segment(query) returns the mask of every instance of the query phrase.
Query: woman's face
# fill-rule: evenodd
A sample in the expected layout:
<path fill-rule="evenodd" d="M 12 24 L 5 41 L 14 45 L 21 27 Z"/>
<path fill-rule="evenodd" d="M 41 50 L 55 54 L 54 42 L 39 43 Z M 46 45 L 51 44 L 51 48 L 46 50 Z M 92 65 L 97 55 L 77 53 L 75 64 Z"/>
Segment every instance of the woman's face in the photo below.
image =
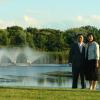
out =
<path fill-rule="evenodd" d="M 89 35 L 88 37 L 88 41 L 91 42 L 93 41 L 93 35 Z"/>

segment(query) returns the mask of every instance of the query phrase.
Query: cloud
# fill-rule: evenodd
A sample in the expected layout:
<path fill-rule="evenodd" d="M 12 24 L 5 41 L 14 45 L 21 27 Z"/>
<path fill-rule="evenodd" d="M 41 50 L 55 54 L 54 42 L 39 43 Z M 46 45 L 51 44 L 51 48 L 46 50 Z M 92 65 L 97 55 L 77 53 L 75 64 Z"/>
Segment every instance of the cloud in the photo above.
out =
<path fill-rule="evenodd" d="M 78 23 L 87 24 L 90 22 L 91 22 L 91 20 L 90 16 L 81 16 L 79 15 L 75 17 L 74 16 L 73 21 L 74 21 Z"/>
<path fill-rule="evenodd" d="M 24 22 L 25 20 L 26 24 L 31 25 L 37 25 L 39 23 L 38 20 L 37 20 L 34 18 L 30 16 L 25 15 L 24 18 Z"/>
<path fill-rule="evenodd" d="M 31 27 L 42 28 L 52 28 L 57 29 L 64 30 L 68 28 L 78 27 L 83 26 L 90 25 L 95 26 L 99 28 L 100 28 L 100 15 L 95 15 L 96 14 L 88 16 L 77 15 L 79 16 L 74 16 L 69 18 L 63 19 L 57 19 L 53 18 L 55 19 L 51 18 L 52 19 L 48 18 L 46 19 L 45 17 L 45 20 L 37 17 L 35 18 L 31 16 L 33 15 L 28 16 L 30 15 L 26 15 L 16 19 L 11 20 L 7 20 L 6 18 L 6 20 L 2 19 L 0 21 L 0 28 L 4 28 L 16 25 L 20 26 L 24 28 L 31 26 Z"/>
<path fill-rule="evenodd" d="M 100 21 L 100 15 L 92 15 L 91 18 L 92 19 L 96 21 Z"/>
<path fill-rule="evenodd" d="M 10 1 L 12 0 L 0 0 L 0 4 L 9 2 Z"/>
<path fill-rule="evenodd" d="M 4 1 L 8 1 L 6 0 L 0 0 L 0 2 Z"/>
<path fill-rule="evenodd" d="M 15 25 L 15 22 L 13 21 L 4 20 L 0 20 L 0 28 L 3 29 L 9 26 L 11 26 Z"/>
<path fill-rule="evenodd" d="M 85 22 L 92 22 L 96 21 L 94 22 L 100 21 L 100 15 L 91 15 L 89 16 L 76 16 L 75 20 L 76 18 L 76 20 L 82 22 L 80 21 Z"/>
<path fill-rule="evenodd" d="M 0 2 L 5 2 L 10 0 L 0 0 Z M 11 0 L 10 1 L 11 1 Z"/>
<path fill-rule="evenodd" d="M 10 20 L 4 19 L 0 19 L 0 27 L 1 29 L 5 29 L 6 27 L 15 26 L 15 25 L 20 26 L 24 28 L 31 26 L 34 27 L 39 27 L 40 23 L 39 21 L 32 17 L 28 16 L 23 16 L 25 17 L 21 17 L 16 19 Z"/>
<path fill-rule="evenodd" d="M 78 16 L 77 15 L 76 20 L 81 21 L 83 21 L 84 20 L 82 16 Z"/>
<path fill-rule="evenodd" d="M 65 22 L 69 29 L 71 26 L 71 28 L 76 27 L 84 26 L 88 25 L 95 26 L 99 28 L 100 28 L 100 15 L 97 15 L 93 14 L 95 15 L 83 16 L 80 15 L 76 16 L 71 17 L 73 18 L 66 19 L 66 21 Z"/>
<path fill-rule="evenodd" d="M 24 17 L 26 21 L 26 22 L 30 22 L 32 26 L 33 24 L 33 26 L 36 25 L 36 27 L 41 28 L 52 28 L 57 29 L 64 30 L 68 28 L 78 27 L 83 26 L 89 25 L 93 26 L 100 27 L 100 16 L 98 15 L 93 15 L 87 16 L 77 15 L 79 16 L 74 16 L 70 18 L 62 19 L 58 20 L 60 19 L 54 19 L 56 18 L 52 19 L 53 18 L 49 19 L 41 20 L 41 23 L 39 22 L 35 19 L 31 17 L 27 16 L 25 17 L 24 15 Z"/>

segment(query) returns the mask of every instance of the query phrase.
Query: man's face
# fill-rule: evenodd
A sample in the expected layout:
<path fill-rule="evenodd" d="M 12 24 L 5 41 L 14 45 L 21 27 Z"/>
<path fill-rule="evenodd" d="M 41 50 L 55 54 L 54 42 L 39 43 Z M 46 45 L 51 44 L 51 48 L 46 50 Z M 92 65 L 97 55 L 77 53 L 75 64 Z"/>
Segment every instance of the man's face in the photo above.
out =
<path fill-rule="evenodd" d="M 83 42 L 83 37 L 84 36 L 80 35 L 78 37 L 78 42 Z"/>

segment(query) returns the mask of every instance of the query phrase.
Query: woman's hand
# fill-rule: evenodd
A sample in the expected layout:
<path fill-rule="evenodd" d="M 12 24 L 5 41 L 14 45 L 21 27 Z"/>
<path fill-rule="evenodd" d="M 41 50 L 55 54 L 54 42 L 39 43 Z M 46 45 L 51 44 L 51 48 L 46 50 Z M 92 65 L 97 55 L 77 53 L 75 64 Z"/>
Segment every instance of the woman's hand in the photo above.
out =
<path fill-rule="evenodd" d="M 99 68 L 99 61 L 96 61 L 96 68 Z"/>

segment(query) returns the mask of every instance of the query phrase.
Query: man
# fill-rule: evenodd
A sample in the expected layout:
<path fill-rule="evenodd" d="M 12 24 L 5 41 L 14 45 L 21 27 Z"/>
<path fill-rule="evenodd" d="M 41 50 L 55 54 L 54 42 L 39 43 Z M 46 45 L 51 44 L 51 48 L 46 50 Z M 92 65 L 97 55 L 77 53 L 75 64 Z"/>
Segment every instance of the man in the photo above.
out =
<path fill-rule="evenodd" d="M 86 87 L 84 79 L 85 77 L 84 73 L 84 69 L 85 65 L 84 67 L 85 59 L 85 44 L 83 42 L 84 38 L 82 34 L 78 34 L 77 37 L 77 42 L 74 43 L 71 47 L 69 55 L 69 64 L 72 64 L 72 78 L 73 80 L 72 84 L 72 88 L 77 88 L 77 86 L 79 75 L 80 77 L 82 90 L 83 89 Z"/>

